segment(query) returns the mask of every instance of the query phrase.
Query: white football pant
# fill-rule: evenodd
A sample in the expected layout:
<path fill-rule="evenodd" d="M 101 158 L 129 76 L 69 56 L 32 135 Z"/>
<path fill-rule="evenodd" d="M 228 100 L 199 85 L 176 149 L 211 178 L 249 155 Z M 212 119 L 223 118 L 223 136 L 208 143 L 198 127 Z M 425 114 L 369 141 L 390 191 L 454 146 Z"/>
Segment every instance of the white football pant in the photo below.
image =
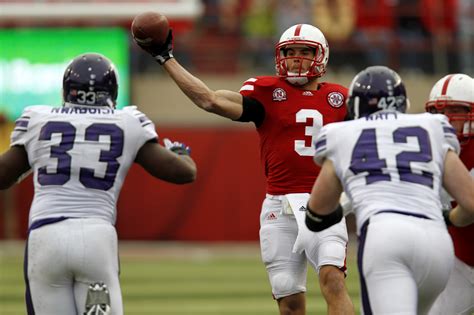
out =
<path fill-rule="evenodd" d="M 437 297 L 445 287 L 454 261 L 454 251 L 452 242 L 444 222 L 436 221 L 403 214 L 383 213 L 371 216 L 370 221 L 361 231 L 359 239 L 358 264 L 361 284 L 362 314 L 378 314 L 421 315 L 427 313 Z"/>
<path fill-rule="evenodd" d="M 119 269 L 117 235 L 114 227 L 110 223 L 100 219 L 86 219 L 74 218 L 42 226 L 31 231 L 28 238 L 25 266 L 27 285 L 27 300 L 28 314 L 42 315 L 63 314 L 83 314 L 88 288 L 91 283 L 102 282 L 106 284 L 110 293 L 112 315 L 123 315 L 121 291 L 119 281 Z"/>

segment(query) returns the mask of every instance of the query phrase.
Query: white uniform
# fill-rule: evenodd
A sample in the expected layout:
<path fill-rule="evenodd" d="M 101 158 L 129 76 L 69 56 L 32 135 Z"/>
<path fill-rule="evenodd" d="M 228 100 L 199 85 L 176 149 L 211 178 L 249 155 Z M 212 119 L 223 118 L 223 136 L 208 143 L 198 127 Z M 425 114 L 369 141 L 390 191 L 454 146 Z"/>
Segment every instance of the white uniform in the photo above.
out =
<path fill-rule="evenodd" d="M 381 111 L 364 118 L 348 122 L 336 123 L 323 127 L 316 141 L 315 159 L 319 164 L 326 158 L 331 160 L 355 211 L 359 240 L 358 264 L 360 273 L 363 314 L 425 314 L 446 284 L 454 259 L 452 242 L 442 217 L 440 196 L 445 155 L 449 149 L 459 153 L 459 144 L 454 130 L 444 115 L 422 114 L 403 114 L 391 111 Z"/>
<path fill-rule="evenodd" d="M 25 109 L 22 115 L 17 121 L 11 139 L 11 146 L 24 146 L 34 173 L 35 196 L 29 214 L 29 232 L 25 265 L 27 292 L 27 305 L 29 314 L 83 314 L 87 290 L 89 283 L 103 281 L 110 290 L 112 314 L 123 314 L 122 303 L 118 276 L 119 270 L 116 232 L 114 226 L 116 218 L 116 203 L 125 177 L 139 150 L 145 143 L 158 138 L 153 123 L 133 106 L 121 110 L 97 107 L 66 107 L 32 106 Z"/>

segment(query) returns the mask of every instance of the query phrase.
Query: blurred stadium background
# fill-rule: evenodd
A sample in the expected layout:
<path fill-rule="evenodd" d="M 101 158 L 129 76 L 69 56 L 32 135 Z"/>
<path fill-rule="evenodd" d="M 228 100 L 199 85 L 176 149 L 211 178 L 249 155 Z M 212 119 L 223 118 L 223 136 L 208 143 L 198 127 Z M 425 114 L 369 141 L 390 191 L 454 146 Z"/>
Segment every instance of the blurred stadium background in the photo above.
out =
<path fill-rule="evenodd" d="M 312 23 L 323 31 L 330 44 L 329 68 L 325 80 L 348 85 L 355 73 L 370 65 L 383 64 L 398 70 L 406 82 L 412 105 L 411 112 L 422 112 L 432 84 L 447 73 L 458 72 L 474 75 L 474 2 L 470 0 L 159 0 L 22 0 L 12 1 L 0 0 L 0 152 L 6 150 L 14 121 L 25 106 L 33 104 L 60 105 L 61 78 L 64 67 L 71 58 L 79 53 L 94 51 L 107 55 L 118 67 L 120 78 L 119 105 L 135 104 L 154 121 L 160 136 L 183 141 L 190 145 L 198 165 L 198 180 L 192 185 L 176 186 L 156 181 L 138 167 L 133 167 L 125 183 L 119 203 L 117 227 L 121 243 L 123 293 L 126 312 L 132 314 L 274 314 L 276 310 L 258 251 L 259 210 L 266 189 L 259 157 L 257 136 L 250 124 L 240 124 L 203 112 L 190 103 L 155 62 L 132 42 L 129 30 L 133 16 L 144 11 L 153 10 L 166 14 L 175 33 L 175 55 L 179 61 L 213 88 L 237 90 L 249 76 L 274 74 L 274 45 L 283 30 L 296 23 Z M 22 250 L 27 229 L 28 210 L 33 194 L 31 176 L 20 184 L 0 194 L 0 315 L 23 314 Z M 348 285 L 351 294 L 358 308 L 358 289 L 353 236 L 348 261 L 349 268 Z M 311 272 L 308 299 L 310 313 L 322 314 L 325 307 Z M 349 229 L 354 230 L 353 217 Z"/>

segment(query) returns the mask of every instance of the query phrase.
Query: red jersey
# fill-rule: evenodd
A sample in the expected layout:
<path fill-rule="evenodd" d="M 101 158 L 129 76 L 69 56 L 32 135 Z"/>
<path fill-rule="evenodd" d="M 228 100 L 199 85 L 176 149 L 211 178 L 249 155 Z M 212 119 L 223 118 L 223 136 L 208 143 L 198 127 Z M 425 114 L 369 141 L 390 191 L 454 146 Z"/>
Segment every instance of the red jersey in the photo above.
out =
<path fill-rule="evenodd" d="M 240 91 L 242 95 L 257 100 L 263 105 L 265 113 L 264 120 L 257 128 L 260 139 L 261 160 L 264 168 L 267 181 L 267 193 L 274 195 L 279 195 L 291 193 L 310 193 L 316 178 L 321 169 L 314 163 L 313 158 L 315 151 L 313 143 L 321 127 L 326 124 L 343 120 L 346 114 L 346 108 L 345 104 L 347 93 L 347 88 L 336 84 L 328 83 L 320 83 L 317 90 L 303 90 L 289 83 L 283 79 L 268 76 L 252 78 L 246 81 Z"/>
<path fill-rule="evenodd" d="M 453 240 L 455 250 L 455 254 L 457 258 L 458 258 L 467 264 L 474 267 L 474 224 L 464 227 L 458 227 L 450 226 L 449 231 Z M 474 139 L 471 138 L 467 144 L 461 146 L 461 150 L 460 157 L 463 162 L 467 168 L 471 173 L 472 176 L 474 176 Z"/>

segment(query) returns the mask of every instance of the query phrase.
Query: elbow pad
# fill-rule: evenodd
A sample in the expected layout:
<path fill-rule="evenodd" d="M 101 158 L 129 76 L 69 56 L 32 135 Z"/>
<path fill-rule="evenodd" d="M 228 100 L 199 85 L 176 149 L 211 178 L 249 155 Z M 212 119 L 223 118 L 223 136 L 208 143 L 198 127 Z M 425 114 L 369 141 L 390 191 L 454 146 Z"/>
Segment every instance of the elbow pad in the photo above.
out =
<path fill-rule="evenodd" d="M 335 224 L 339 223 L 343 217 L 343 210 L 340 203 L 335 210 L 331 213 L 327 215 L 323 215 L 315 214 L 309 207 L 307 204 L 306 211 L 305 223 L 309 230 L 315 232 L 319 232 L 330 227 Z"/>

